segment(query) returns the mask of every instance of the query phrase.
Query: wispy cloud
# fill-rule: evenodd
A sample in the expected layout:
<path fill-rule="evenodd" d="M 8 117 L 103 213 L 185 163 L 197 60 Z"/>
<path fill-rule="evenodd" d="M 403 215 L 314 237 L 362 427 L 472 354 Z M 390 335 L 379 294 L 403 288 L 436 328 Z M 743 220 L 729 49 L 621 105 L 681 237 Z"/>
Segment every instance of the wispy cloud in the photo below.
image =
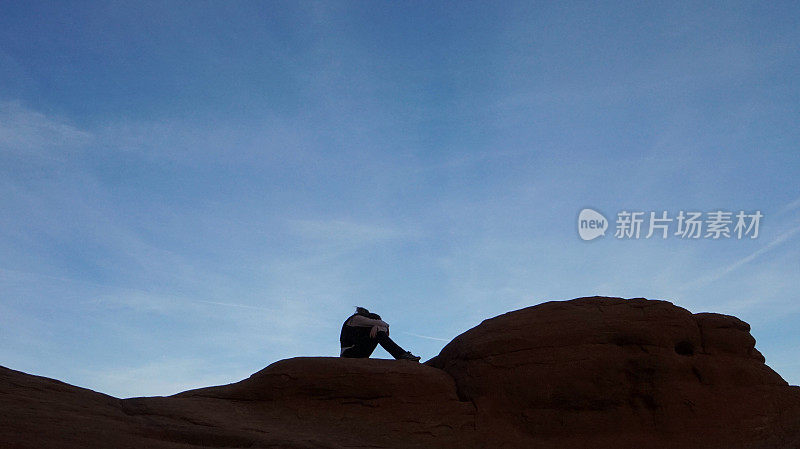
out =
<path fill-rule="evenodd" d="M 726 276 L 741 267 L 751 262 L 760 256 L 787 242 L 791 237 L 800 232 L 800 226 L 796 226 L 780 235 L 763 247 L 729 265 L 726 266 L 714 272 L 701 277 L 694 281 L 684 286 L 683 290 L 705 286 Z"/>
<path fill-rule="evenodd" d="M 447 342 L 452 341 L 447 339 L 423 335 L 404 331 L 403 333 L 412 336 L 425 339 L 444 342 Z"/>
<path fill-rule="evenodd" d="M 1 102 L 0 107 L 0 153 L 11 153 L 20 156 L 53 159 L 62 159 L 64 149 L 84 145 L 91 141 L 92 134 L 76 127 L 63 120 L 49 116 L 25 107 L 18 102 Z"/>
<path fill-rule="evenodd" d="M 724 241 L 705 254 L 701 242 L 578 242 L 572 222 L 580 204 L 603 208 L 759 204 L 762 209 L 794 216 L 800 207 L 791 183 L 800 168 L 793 161 L 792 97 L 773 75 L 791 73 L 798 59 L 790 44 L 797 31 L 780 21 L 755 45 L 736 39 L 774 16 L 737 11 L 710 25 L 703 10 L 661 15 L 653 25 L 670 33 L 604 34 L 603 39 L 563 41 L 550 27 L 530 27 L 537 17 L 554 16 L 557 32 L 575 28 L 639 30 L 637 13 L 616 17 L 610 29 L 607 15 L 557 17 L 564 9 L 512 8 L 514 14 L 498 16 L 460 10 L 454 28 L 424 30 L 424 41 L 394 39 L 411 26 L 436 24 L 440 17 L 422 9 L 392 12 L 313 4 L 278 12 L 276 26 L 264 29 L 257 13 L 227 15 L 230 30 L 218 29 L 219 13 L 171 10 L 146 27 L 152 40 L 131 39 L 128 15 L 90 9 L 92 16 L 121 26 L 75 34 L 31 11 L 0 19 L 16 41 L 0 47 L 0 92 L 37 102 L 0 102 L 0 321 L 4 330 L 0 358 L 57 374 L 70 365 L 109 373 L 100 389 L 118 392 L 133 386 L 142 393 L 168 391 L 157 383 L 167 379 L 184 389 L 210 366 L 218 372 L 301 354 L 336 355 L 339 326 L 354 304 L 378 307 L 419 353 L 438 351 L 447 338 L 489 316 L 546 299 L 562 299 L 597 292 L 625 296 L 679 297 L 680 287 L 706 273 L 681 300 L 705 309 L 738 301 L 790 298 L 798 283 L 790 265 L 770 258 L 794 256 L 799 238 L 788 220 L 724 260 Z M 132 60 L 142 53 L 156 55 L 136 66 L 96 62 Z M 70 62 L 51 57 L 67 43 L 76 51 Z M 97 84 L 84 81 L 99 71 L 105 75 Z M 584 58 L 594 48 L 603 58 Z M 98 49 L 95 39 L 113 43 Z M 474 39 L 457 39 L 467 30 Z"/>
<path fill-rule="evenodd" d="M 781 215 L 796 209 L 800 207 L 800 197 L 799 197 L 785 206 L 780 210 L 778 214 Z"/>
<path fill-rule="evenodd" d="M 224 302 L 201 300 L 195 300 L 195 302 L 226 307 L 240 308 L 265 311 L 272 312 L 277 312 L 277 310 L 273 308 L 269 308 L 265 307 L 233 303 Z"/>

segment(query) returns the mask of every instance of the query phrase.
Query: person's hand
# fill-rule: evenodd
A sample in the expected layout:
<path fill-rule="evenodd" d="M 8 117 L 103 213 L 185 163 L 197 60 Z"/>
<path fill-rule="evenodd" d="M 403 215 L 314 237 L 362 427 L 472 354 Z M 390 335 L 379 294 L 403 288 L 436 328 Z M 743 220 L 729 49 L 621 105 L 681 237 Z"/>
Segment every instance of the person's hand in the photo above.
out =
<path fill-rule="evenodd" d="M 371 330 L 370 331 L 370 337 L 372 338 L 376 338 L 378 330 L 378 326 L 372 326 Z"/>

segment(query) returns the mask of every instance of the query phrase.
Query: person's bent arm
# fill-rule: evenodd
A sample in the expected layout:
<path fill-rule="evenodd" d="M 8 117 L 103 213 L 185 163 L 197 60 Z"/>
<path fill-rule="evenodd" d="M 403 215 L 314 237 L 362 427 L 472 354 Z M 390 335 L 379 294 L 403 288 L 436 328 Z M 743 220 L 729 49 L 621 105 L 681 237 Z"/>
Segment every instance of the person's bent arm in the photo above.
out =
<path fill-rule="evenodd" d="M 381 320 L 368 318 L 361 315 L 355 315 L 348 320 L 347 325 L 357 327 L 370 327 L 370 337 L 374 339 L 377 335 L 377 332 L 381 331 L 389 333 L 389 324 Z"/>

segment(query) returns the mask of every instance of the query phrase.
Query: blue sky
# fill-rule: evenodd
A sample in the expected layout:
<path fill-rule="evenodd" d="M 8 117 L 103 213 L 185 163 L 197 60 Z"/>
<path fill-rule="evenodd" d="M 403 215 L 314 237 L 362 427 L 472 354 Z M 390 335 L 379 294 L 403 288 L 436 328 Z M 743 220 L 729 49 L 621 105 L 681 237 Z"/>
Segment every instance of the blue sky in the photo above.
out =
<path fill-rule="evenodd" d="M 185 389 L 239 380 L 279 359 L 295 356 L 338 356 L 338 329 L 356 304 L 382 313 L 398 343 L 428 359 L 453 337 L 491 316 L 540 302 L 596 295 L 666 299 L 691 310 L 733 314 L 749 322 L 768 363 L 793 384 L 800 384 L 800 256 L 800 75 L 800 9 L 795 2 L 643 3 L 552 2 L 361 2 L 3 2 L 0 6 L 0 364 L 122 397 L 172 394 Z M 576 217 L 587 206 L 614 220 L 618 211 L 762 211 L 757 239 L 615 239 L 612 232 L 588 243 L 578 238 Z"/>

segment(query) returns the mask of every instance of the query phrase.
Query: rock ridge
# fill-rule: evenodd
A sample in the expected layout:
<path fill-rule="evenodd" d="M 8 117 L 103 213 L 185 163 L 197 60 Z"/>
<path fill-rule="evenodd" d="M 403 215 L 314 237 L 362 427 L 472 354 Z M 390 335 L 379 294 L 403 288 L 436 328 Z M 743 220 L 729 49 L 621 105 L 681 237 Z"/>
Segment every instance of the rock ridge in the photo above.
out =
<path fill-rule="evenodd" d="M 299 357 L 278 361 L 238 383 L 186 391 L 173 396 L 122 399 L 0 367 L 0 446 L 6 448 L 199 448 L 203 447 L 300 448 L 382 447 L 387 448 L 643 448 L 800 448 L 800 387 L 791 386 L 765 363 L 746 322 L 732 316 L 710 313 L 692 313 L 669 302 L 639 298 L 586 297 L 567 301 L 549 301 L 488 319 L 450 341 L 439 354 L 424 364 L 390 360 Z"/>

